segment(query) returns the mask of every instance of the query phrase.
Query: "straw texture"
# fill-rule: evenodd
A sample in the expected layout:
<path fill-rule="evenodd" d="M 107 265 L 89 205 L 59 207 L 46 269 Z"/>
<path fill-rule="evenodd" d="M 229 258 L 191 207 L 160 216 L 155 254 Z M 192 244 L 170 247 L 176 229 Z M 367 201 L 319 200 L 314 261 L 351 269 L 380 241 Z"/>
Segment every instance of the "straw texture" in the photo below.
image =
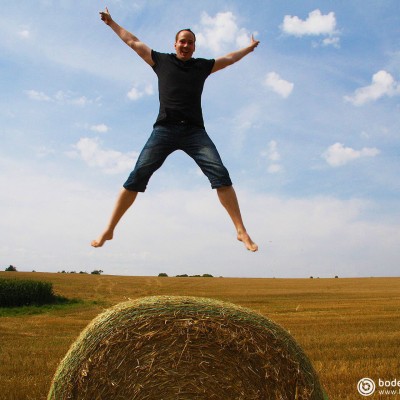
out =
<path fill-rule="evenodd" d="M 307 399 L 322 400 L 324 395 L 317 376 L 309 360 L 293 338 L 282 328 L 270 320 L 255 312 L 229 303 L 203 298 L 175 296 L 157 296 L 121 303 L 96 317 L 80 335 L 58 367 L 47 400 L 64 400 L 68 399 L 83 400 L 175 400 L 216 399 L 239 400 Z"/>

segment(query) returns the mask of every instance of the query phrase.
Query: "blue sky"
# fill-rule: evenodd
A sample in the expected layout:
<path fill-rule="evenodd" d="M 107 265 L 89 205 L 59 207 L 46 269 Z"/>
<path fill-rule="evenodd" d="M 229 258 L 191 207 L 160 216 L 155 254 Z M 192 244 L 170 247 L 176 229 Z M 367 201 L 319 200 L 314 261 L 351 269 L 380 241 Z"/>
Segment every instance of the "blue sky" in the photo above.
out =
<path fill-rule="evenodd" d="M 398 276 L 400 256 L 399 156 L 400 146 L 400 83 L 399 10 L 397 0 L 333 2 L 329 1 L 201 1 L 188 4 L 177 1 L 99 1 L 39 0 L 35 2 L 2 1 L 2 22 L 0 26 L 1 121 L 0 136 L 1 227 L 0 266 L 14 265 L 20 270 L 52 271 L 101 269 L 108 274 L 141 275 L 210 273 L 217 276 L 275 277 Z M 115 240 L 96 250 L 88 244 L 104 229 L 118 192 L 152 129 L 159 108 L 155 73 L 100 20 L 98 13 L 107 6 L 115 20 L 157 51 L 172 52 L 175 32 L 190 26 L 197 34 L 196 57 L 213 58 L 245 46 L 253 32 L 261 43 L 255 51 L 238 63 L 207 78 L 203 96 L 203 111 L 207 128 L 231 174 L 248 231 L 260 247 L 259 253 L 248 253 L 236 239 L 234 229 L 206 179 L 188 156 L 175 152 L 151 180 L 147 192 L 138 198 L 115 232 Z"/>

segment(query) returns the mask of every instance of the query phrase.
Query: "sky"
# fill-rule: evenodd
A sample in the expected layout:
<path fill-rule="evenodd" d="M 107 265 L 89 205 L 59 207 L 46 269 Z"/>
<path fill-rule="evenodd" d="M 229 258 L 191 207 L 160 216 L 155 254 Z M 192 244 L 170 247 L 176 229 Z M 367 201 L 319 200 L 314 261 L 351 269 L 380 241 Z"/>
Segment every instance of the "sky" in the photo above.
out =
<path fill-rule="evenodd" d="M 400 17 L 398 0 L 313 1 L 231 0 L 193 2 L 145 0 L 74 1 L 70 0 L 1 0 L 2 12 L 0 51 L 0 186 L 0 269 L 13 265 L 20 271 L 91 271 L 97 268 L 110 275 L 209 274 L 216 276 L 282 278 L 399 276 L 400 261 L 400 160 Z M 256 50 L 235 64 L 210 76 L 206 81 L 202 101 L 206 129 L 216 145 L 234 183 L 246 228 L 259 247 L 258 253 L 248 252 L 236 238 L 234 227 L 207 180 L 188 156 L 176 151 L 153 176 L 145 193 L 140 194 L 115 231 L 114 240 L 95 250 L 90 244 L 105 228 L 117 195 L 151 132 L 158 112 L 157 78 L 153 71 L 100 20 L 99 12 L 107 6 L 114 20 L 156 51 L 173 53 L 175 33 L 182 28 L 191 28 L 197 36 L 195 57 L 216 58 L 248 45 L 252 33 L 260 43 Z"/>

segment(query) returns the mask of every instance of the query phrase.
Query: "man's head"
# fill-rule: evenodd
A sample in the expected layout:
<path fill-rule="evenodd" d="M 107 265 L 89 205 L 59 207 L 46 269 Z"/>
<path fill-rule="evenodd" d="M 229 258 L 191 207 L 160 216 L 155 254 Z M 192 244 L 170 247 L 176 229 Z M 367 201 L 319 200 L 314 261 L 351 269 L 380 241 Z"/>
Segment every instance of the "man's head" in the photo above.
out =
<path fill-rule="evenodd" d="M 175 47 L 177 58 L 183 61 L 186 61 L 192 58 L 192 56 L 195 50 L 195 45 L 196 37 L 194 33 L 189 29 L 182 29 L 176 34 L 175 43 Z"/>

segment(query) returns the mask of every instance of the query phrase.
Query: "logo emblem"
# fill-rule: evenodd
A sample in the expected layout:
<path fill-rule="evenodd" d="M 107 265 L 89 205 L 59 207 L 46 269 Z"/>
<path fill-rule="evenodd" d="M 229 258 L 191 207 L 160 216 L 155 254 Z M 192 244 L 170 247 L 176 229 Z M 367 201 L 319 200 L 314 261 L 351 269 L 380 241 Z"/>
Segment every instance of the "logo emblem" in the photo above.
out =
<path fill-rule="evenodd" d="M 368 378 L 363 378 L 358 382 L 357 387 L 359 393 L 364 396 L 368 396 L 372 395 L 375 391 L 376 385 L 375 387 L 375 383 L 372 379 Z"/>

